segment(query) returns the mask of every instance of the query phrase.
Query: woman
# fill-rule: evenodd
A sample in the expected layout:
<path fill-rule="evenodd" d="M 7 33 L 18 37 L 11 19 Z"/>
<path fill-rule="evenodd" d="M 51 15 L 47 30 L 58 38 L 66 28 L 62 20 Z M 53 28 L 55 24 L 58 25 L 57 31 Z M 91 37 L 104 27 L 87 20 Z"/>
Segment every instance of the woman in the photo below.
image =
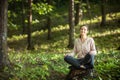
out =
<path fill-rule="evenodd" d="M 96 55 L 96 51 L 95 44 L 93 38 L 87 36 L 88 31 L 88 27 L 85 25 L 81 27 L 80 30 L 80 37 L 76 39 L 74 44 L 74 48 L 72 52 L 72 53 L 67 54 L 64 59 L 66 62 L 70 64 L 74 67 L 78 69 L 81 68 L 85 69 L 88 68 L 93 68 L 94 66 L 94 55 Z M 77 58 L 72 57 L 75 56 L 76 54 Z"/>

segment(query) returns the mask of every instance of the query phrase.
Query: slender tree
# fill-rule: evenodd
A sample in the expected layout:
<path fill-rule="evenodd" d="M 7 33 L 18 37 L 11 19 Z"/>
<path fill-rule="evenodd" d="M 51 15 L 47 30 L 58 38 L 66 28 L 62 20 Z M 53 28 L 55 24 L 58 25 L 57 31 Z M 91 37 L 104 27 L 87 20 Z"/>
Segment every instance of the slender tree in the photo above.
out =
<path fill-rule="evenodd" d="M 4 69 L 3 68 L 7 65 L 9 65 L 9 60 L 7 54 L 7 12 L 8 4 L 8 0 L 0 0 L 0 71 Z"/>
<path fill-rule="evenodd" d="M 24 23 L 25 19 L 25 9 L 24 2 L 26 1 L 22 0 L 22 15 L 21 13 L 22 17 L 22 30 L 23 28 L 22 32 L 24 35 L 25 31 L 25 21 Z"/>
<path fill-rule="evenodd" d="M 90 8 L 91 8 L 89 0 L 86 0 L 87 6 L 88 16 L 90 17 L 88 17 L 90 21 L 89 25 L 90 23 L 89 28 L 89 33 L 91 33 L 91 26 L 92 20 L 90 19 L 92 19 L 91 15 L 91 11 Z"/>
<path fill-rule="evenodd" d="M 28 35 L 27 39 L 28 41 L 28 45 L 27 49 L 30 50 L 33 48 L 31 44 L 31 32 L 32 20 L 32 0 L 28 0 L 29 7 L 28 11 L 29 9 L 28 14 Z"/>
<path fill-rule="evenodd" d="M 75 6 L 76 13 L 75 14 L 75 26 L 79 24 L 82 18 L 82 11 L 81 6 L 82 0 L 78 0 L 80 1 L 76 3 Z"/>
<path fill-rule="evenodd" d="M 106 13 L 105 10 L 106 12 L 105 8 L 105 4 L 106 0 L 101 0 L 101 11 L 102 17 L 101 26 L 105 26 L 106 24 Z"/>
<path fill-rule="evenodd" d="M 74 24 L 74 0 L 69 0 L 69 29 L 70 27 L 69 32 L 69 43 L 68 47 L 71 48 L 73 48 L 74 44 L 74 35 L 75 31 Z"/>
<path fill-rule="evenodd" d="M 47 24 L 48 34 L 47 39 L 50 40 L 51 38 L 51 20 L 50 13 L 48 13 L 47 18 Z M 53 0 L 47 0 L 48 5 L 51 5 L 52 1 Z"/>

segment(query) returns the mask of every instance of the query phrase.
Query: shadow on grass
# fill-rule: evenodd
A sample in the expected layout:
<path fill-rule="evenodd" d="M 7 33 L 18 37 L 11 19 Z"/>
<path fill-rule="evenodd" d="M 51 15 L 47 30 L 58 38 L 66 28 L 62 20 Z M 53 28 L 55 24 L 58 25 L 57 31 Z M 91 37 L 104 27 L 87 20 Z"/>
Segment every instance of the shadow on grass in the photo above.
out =
<path fill-rule="evenodd" d="M 119 38 L 120 34 L 120 33 L 116 33 L 114 34 L 110 34 L 103 36 L 105 35 L 101 36 L 98 36 L 94 37 L 97 49 L 99 50 L 103 50 L 101 49 L 106 50 L 110 50 L 111 49 L 116 50 L 120 45 L 120 36 Z"/>

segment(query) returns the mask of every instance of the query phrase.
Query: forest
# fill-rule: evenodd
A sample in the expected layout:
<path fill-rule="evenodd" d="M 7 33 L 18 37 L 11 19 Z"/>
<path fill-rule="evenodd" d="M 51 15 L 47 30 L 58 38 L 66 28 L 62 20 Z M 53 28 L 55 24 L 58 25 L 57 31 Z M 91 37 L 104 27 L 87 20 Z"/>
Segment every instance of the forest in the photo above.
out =
<path fill-rule="evenodd" d="M 88 37 L 89 35 L 94 39 L 97 52 L 95 59 L 93 75 L 94 77 L 89 76 L 85 76 L 79 79 L 77 78 L 71 80 L 120 80 L 120 0 L 0 0 L 0 80 L 66 80 L 66 77 L 70 70 L 68 67 L 71 66 L 64 61 L 64 56 L 69 53 L 73 50 L 74 44 L 75 39 L 80 36 L 79 32 L 82 25 L 88 25 L 89 29 Z"/>

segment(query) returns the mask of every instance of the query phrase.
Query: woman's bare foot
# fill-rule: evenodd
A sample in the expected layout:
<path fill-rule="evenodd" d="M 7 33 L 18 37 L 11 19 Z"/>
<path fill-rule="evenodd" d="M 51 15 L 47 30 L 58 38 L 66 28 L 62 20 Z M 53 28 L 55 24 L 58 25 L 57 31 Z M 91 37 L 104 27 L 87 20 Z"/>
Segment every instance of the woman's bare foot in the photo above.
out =
<path fill-rule="evenodd" d="M 83 65 L 80 65 L 80 68 L 85 69 L 87 68 Z"/>

